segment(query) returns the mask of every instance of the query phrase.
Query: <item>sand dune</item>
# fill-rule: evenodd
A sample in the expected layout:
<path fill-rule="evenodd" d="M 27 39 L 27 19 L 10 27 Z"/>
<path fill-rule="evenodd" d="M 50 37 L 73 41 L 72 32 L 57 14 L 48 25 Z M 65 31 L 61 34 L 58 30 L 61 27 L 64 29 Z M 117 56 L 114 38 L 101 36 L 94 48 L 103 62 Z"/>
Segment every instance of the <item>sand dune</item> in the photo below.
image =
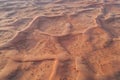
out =
<path fill-rule="evenodd" d="M 85 1 L 79 0 L 28 0 L 30 1 L 22 0 L 15 0 L 11 1 L 5 0 L 0 0 L 0 14 L 3 14 L 3 16 L 0 16 L 0 70 L 0 80 L 120 80 L 120 5 L 120 0 L 83 0 Z"/>

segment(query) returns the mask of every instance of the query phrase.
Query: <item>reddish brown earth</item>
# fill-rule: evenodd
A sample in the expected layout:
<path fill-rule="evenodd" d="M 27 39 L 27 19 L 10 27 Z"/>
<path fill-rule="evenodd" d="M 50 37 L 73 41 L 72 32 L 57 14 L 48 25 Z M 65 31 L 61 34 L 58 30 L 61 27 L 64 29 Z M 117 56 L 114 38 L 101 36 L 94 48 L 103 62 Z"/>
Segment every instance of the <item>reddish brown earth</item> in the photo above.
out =
<path fill-rule="evenodd" d="M 28 25 L 23 27 L 18 25 L 19 29 L 12 25 L 12 27 L 1 27 L 0 30 L 0 80 L 120 80 L 120 2 L 117 0 L 99 0 L 93 1 L 67 0 L 59 0 L 54 2 L 54 6 L 56 4 L 65 4 L 71 6 L 72 4 L 71 10 L 69 6 L 69 8 L 64 8 L 69 12 L 60 13 L 62 9 L 58 7 L 49 9 L 53 9 L 55 8 L 57 13 L 41 15 L 36 16 L 30 21 L 28 21 Z M 46 6 L 52 6 L 51 4 Z"/>

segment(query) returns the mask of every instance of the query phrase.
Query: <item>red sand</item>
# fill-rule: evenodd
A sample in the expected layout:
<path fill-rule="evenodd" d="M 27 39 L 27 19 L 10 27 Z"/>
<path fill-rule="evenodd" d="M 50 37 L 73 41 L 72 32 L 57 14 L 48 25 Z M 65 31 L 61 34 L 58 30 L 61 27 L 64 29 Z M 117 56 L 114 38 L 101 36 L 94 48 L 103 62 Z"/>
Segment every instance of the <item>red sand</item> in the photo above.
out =
<path fill-rule="evenodd" d="M 0 80 L 120 80 L 120 6 L 119 2 L 113 0 L 109 1 L 104 0 L 90 1 L 70 0 L 58 0 L 60 1 L 55 1 L 51 4 L 66 4 L 67 6 L 65 9 L 61 10 L 61 8 L 56 7 L 56 12 L 60 14 L 55 13 L 44 15 L 40 15 L 36 17 L 31 21 L 29 21 L 28 25 L 24 27 L 20 26 L 19 25 L 19 29 L 14 26 L 4 28 L 0 28 L 0 32 L 2 33 L 0 39 Z M 54 9 L 50 3 L 49 5 L 50 9 Z M 72 10 L 69 10 L 68 6 L 72 6 Z M 59 13 L 65 10 L 69 11 L 67 12 Z M 74 12 L 70 11 L 73 10 Z"/>

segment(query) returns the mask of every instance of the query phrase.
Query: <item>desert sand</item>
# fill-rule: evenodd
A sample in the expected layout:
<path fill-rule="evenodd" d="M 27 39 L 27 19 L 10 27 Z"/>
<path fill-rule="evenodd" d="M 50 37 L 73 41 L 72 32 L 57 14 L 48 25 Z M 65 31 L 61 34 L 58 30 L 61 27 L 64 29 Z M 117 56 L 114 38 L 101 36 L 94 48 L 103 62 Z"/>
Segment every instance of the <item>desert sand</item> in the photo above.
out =
<path fill-rule="evenodd" d="M 0 20 L 0 80 L 120 80 L 120 0 L 0 0 L 0 15 L 1 13 Z"/>

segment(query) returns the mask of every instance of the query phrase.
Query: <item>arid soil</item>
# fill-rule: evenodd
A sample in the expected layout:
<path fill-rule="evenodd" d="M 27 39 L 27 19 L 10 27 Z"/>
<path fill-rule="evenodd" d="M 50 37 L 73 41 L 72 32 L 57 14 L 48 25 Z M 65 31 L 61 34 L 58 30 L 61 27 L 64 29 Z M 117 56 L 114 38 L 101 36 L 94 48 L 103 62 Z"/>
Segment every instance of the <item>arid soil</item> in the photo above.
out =
<path fill-rule="evenodd" d="M 27 0 L 0 0 L 0 15 L 1 13 L 0 20 L 0 80 L 120 80 L 120 0 Z"/>

